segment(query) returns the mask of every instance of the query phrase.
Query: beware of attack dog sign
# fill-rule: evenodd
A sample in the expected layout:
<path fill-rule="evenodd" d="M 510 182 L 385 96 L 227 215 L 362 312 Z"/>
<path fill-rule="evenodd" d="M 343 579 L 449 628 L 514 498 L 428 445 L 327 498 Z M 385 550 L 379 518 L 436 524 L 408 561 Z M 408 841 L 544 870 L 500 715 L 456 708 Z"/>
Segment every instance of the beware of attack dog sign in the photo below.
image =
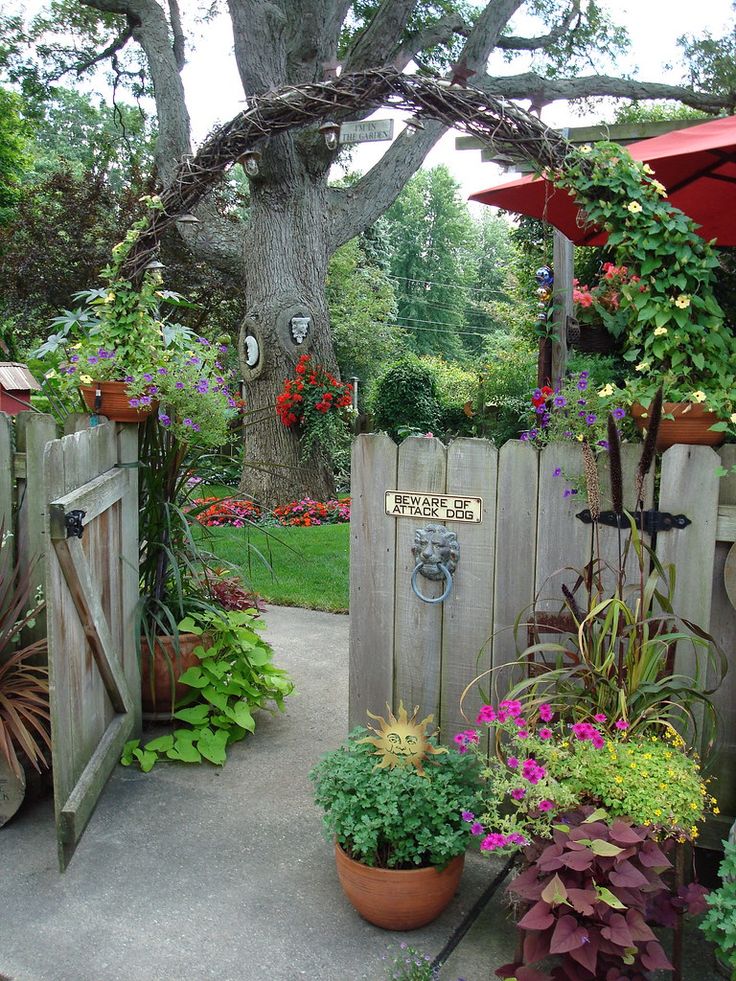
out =
<path fill-rule="evenodd" d="M 419 517 L 433 519 L 440 522 L 453 521 L 480 522 L 482 518 L 482 497 L 463 497 L 451 495 L 439 495 L 405 491 L 385 491 L 385 510 L 388 515 L 399 517 Z"/>

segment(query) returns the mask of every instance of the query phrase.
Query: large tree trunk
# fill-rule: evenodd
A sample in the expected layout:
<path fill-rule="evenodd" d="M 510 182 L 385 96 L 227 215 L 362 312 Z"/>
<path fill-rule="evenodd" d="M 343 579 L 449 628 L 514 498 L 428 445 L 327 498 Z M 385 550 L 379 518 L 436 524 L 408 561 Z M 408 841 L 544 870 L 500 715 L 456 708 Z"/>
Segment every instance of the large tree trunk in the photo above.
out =
<path fill-rule="evenodd" d="M 280 138 L 264 156 L 263 175 L 251 181 L 252 194 L 248 229 L 243 246 L 247 303 L 247 316 L 241 330 L 241 368 L 247 387 L 244 470 L 239 489 L 268 507 L 308 495 L 318 500 L 327 499 L 334 491 L 332 472 L 319 458 L 302 459 L 298 433 L 283 426 L 275 413 L 276 398 L 286 377 L 293 376 L 297 359 L 306 352 L 334 373 L 338 372 L 331 341 L 325 286 L 328 257 L 327 246 L 326 171 L 328 163 L 321 140 L 301 138 L 298 149 L 289 137 Z M 292 316 L 308 316 L 310 321 L 307 337 L 299 344 L 291 334 L 290 323 Z M 252 368 L 247 364 L 245 338 L 255 336 L 259 350 L 259 361 Z"/>

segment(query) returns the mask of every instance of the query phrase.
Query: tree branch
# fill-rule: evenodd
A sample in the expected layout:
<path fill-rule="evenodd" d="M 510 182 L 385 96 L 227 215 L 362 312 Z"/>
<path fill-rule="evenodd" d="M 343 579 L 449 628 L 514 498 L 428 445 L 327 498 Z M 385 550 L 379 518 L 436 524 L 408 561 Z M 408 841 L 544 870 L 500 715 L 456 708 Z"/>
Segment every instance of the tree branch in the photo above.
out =
<path fill-rule="evenodd" d="M 328 195 L 331 223 L 328 249 L 332 251 L 351 239 L 373 223 L 393 204 L 409 178 L 419 167 L 427 154 L 448 127 L 434 120 L 426 120 L 423 129 L 411 136 L 403 134 L 395 140 L 377 164 L 355 185 L 343 189 L 331 188 Z"/>
<path fill-rule="evenodd" d="M 403 133 L 378 162 L 355 186 L 343 189 L 331 189 L 328 199 L 330 214 L 329 248 L 334 249 L 359 233 L 375 221 L 394 201 L 407 181 L 419 167 L 428 152 L 446 130 L 445 126 L 433 120 L 426 120 L 424 129 L 410 137 Z M 480 72 L 484 70 L 489 56 L 496 45 L 501 31 L 525 0 L 491 0 L 482 11 L 459 57 L 470 67 Z M 383 5 L 376 17 L 392 8 L 394 16 L 398 16 L 398 8 L 403 8 L 406 4 L 388 2 Z"/>
<path fill-rule="evenodd" d="M 560 23 L 547 34 L 529 38 L 516 36 L 500 35 L 496 47 L 505 50 L 537 50 L 549 48 L 571 30 L 576 30 L 580 23 L 581 15 L 580 0 L 574 0 L 570 10 Z M 573 27 L 573 23 L 577 19 L 578 23 Z"/>
<path fill-rule="evenodd" d="M 406 26 L 413 9 L 416 5 L 416 0 L 383 0 L 376 14 L 355 41 L 345 61 L 343 69 L 346 72 L 354 72 L 385 63 L 386 40 L 400 37 Z"/>
<path fill-rule="evenodd" d="M 190 123 L 176 57 L 172 48 L 169 26 L 164 11 L 155 0 L 79 0 L 84 5 L 100 11 L 125 14 L 133 21 L 133 39 L 141 45 L 146 56 L 154 91 L 159 129 L 156 145 L 156 161 L 162 181 L 165 185 L 172 177 L 179 160 L 191 150 Z"/>
<path fill-rule="evenodd" d="M 107 48 L 91 57 L 72 66 L 72 70 L 74 70 L 78 76 L 103 60 L 110 58 L 118 52 L 122 50 L 133 36 L 134 25 L 130 17 L 127 29 L 111 42 Z"/>
<path fill-rule="evenodd" d="M 544 103 L 550 103 L 555 101 L 604 96 L 641 100 L 661 99 L 678 101 L 701 111 L 715 113 L 725 108 L 732 109 L 736 106 L 736 92 L 725 96 L 697 92 L 686 87 L 655 82 L 645 82 L 602 75 L 584 76 L 573 78 L 547 78 L 532 72 L 502 77 L 481 76 L 473 79 L 474 86 L 493 96 L 510 99 L 530 99 Z"/>
<path fill-rule="evenodd" d="M 439 44 L 448 42 L 454 34 L 465 34 L 468 29 L 463 18 L 459 13 L 452 13 L 441 18 L 421 32 L 418 32 L 404 44 L 397 46 L 394 53 L 388 58 L 386 63 L 402 71 L 421 51 Z"/>
<path fill-rule="evenodd" d="M 184 68 L 186 61 L 186 39 L 183 31 L 179 7 L 178 0 L 168 0 L 170 19 L 173 37 L 173 52 L 179 72 Z"/>

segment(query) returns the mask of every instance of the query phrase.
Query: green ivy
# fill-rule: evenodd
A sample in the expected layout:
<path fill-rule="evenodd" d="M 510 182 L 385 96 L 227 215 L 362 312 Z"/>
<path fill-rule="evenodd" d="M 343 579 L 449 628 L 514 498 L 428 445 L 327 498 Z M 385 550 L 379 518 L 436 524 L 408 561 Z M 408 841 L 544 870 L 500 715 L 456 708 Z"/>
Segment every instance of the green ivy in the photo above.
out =
<path fill-rule="evenodd" d="M 719 874 L 723 884 L 717 889 L 710 892 L 707 898 L 709 910 L 701 922 L 700 927 L 707 938 L 716 946 L 718 955 L 731 971 L 730 978 L 736 978 L 736 842 L 729 839 L 724 845 L 724 858 L 719 868 Z"/>
<path fill-rule="evenodd" d="M 288 674 L 272 664 L 273 651 L 257 632 L 263 626 L 252 611 L 228 611 L 204 610 L 178 624 L 180 631 L 199 635 L 204 642 L 194 650 L 201 663 L 186 670 L 178 679 L 193 690 L 174 714 L 174 718 L 187 724 L 187 728 L 180 728 L 141 745 L 140 739 L 125 743 L 121 763 L 127 766 L 136 761 L 144 772 L 148 772 L 161 758 L 186 763 L 199 763 L 204 759 L 216 765 L 225 764 L 228 746 L 255 730 L 254 712 L 272 702 L 283 712 L 285 697 L 293 692 L 294 686 Z"/>
<path fill-rule="evenodd" d="M 713 246 L 697 235 L 695 222 L 666 201 L 666 188 L 654 178 L 654 170 L 638 161 L 616 143 L 602 142 L 573 151 L 567 156 L 564 170 L 554 177 L 556 183 L 572 192 L 591 222 L 606 229 L 616 265 L 625 265 L 640 278 L 622 286 L 622 308 L 629 312 L 625 358 L 635 366 L 636 379 L 628 383 L 631 398 L 647 405 L 660 385 L 664 386 L 665 400 L 703 403 L 725 420 L 734 415 L 734 376 L 736 372 L 736 339 L 724 324 L 724 314 L 714 295 L 719 262 Z"/>

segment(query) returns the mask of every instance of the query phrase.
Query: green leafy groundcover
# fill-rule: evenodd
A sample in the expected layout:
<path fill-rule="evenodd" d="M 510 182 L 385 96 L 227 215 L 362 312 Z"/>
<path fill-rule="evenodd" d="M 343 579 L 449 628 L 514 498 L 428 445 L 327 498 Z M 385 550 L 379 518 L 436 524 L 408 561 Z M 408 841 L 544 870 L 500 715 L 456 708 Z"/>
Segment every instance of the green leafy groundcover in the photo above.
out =
<path fill-rule="evenodd" d="M 462 810 L 478 804 L 478 767 L 471 754 L 464 755 L 452 750 L 424 761 L 425 776 L 421 777 L 412 766 L 375 770 L 377 760 L 372 744 L 358 744 L 358 740 L 369 734 L 366 729 L 358 728 L 352 731 L 346 745 L 322 758 L 309 775 L 315 786 L 315 801 L 324 810 L 324 830 L 328 840 L 336 839 L 350 857 L 368 866 L 400 869 L 444 865 L 467 849 L 471 836 L 468 823 L 462 820 Z"/>
<path fill-rule="evenodd" d="M 283 699 L 294 691 L 294 685 L 287 673 L 271 664 L 273 651 L 257 632 L 262 626 L 251 611 L 219 611 L 209 610 L 197 614 L 196 620 L 187 617 L 179 626 L 181 631 L 207 635 L 208 642 L 194 649 L 201 662 L 183 673 L 179 680 L 193 689 L 191 694 L 174 714 L 175 719 L 187 724 L 187 728 L 179 728 L 170 733 L 151 740 L 142 747 L 139 739 L 126 742 L 121 760 L 123 766 L 135 762 L 147 773 L 161 758 L 186 763 L 198 763 L 205 759 L 216 765 L 225 764 L 228 746 L 255 730 L 254 712 L 272 702 L 283 712 Z"/>

